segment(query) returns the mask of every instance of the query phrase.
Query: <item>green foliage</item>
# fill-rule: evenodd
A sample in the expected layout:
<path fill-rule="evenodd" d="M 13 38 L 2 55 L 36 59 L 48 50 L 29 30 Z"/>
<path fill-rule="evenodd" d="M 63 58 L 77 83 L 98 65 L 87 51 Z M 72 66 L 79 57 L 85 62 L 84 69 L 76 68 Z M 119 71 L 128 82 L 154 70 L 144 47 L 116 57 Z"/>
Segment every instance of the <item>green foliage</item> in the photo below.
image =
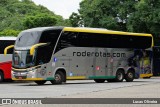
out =
<path fill-rule="evenodd" d="M 72 26 L 75 27 L 79 27 L 83 26 L 83 22 L 82 17 L 78 14 L 74 12 L 73 12 L 69 18 L 69 20 Z"/>
<path fill-rule="evenodd" d="M 127 31 L 126 25 L 127 21 L 127 17 L 134 11 L 134 4 L 138 1 L 131 0 L 133 1 L 115 0 L 84 0 L 80 5 L 80 9 L 79 11 L 83 18 L 85 26 L 94 27 L 100 27 L 114 30 L 118 30 Z"/>
<path fill-rule="evenodd" d="M 24 25 L 26 28 L 27 29 L 37 27 L 41 27 L 52 26 L 56 24 L 57 20 L 55 17 L 45 14 L 41 14 L 34 16 L 30 16 L 26 17 L 26 19 L 24 21 Z"/>
<path fill-rule="evenodd" d="M 21 32 L 16 30 L 10 29 L 7 29 L 3 30 L 1 33 L 0 31 L 0 36 L 16 36 Z"/>
<path fill-rule="evenodd" d="M 127 31 L 126 25 L 128 16 L 135 10 L 134 4 L 138 3 L 136 2 L 138 1 L 130 0 L 111 0 L 83 0 L 80 4 L 80 9 L 79 11 L 82 16 L 82 17 L 84 21 L 84 25 L 86 26 L 93 27 L 108 28 L 106 29 L 118 30 Z"/>
<path fill-rule="evenodd" d="M 88 27 L 92 27 L 105 28 L 113 30 L 127 31 L 143 33 L 150 33 L 154 35 L 156 43 L 156 45 L 159 44 L 160 46 L 160 29 L 159 31 L 160 25 L 160 0 L 84 0 L 80 3 L 80 7 L 79 12 L 84 22 L 84 26 Z M 78 22 L 77 20 L 76 24 Z"/>
<path fill-rule="evenodd" d="M 71 26 L 71 24 L 69 20 L 70 19 L 63 19 L 63 17 L 59 15 L 56 16 L 57 21 L 56 26 Z"/>
<path fill-rule="evenodd" d="M 57 26 L 69 26 L 67 27 L 72 26 L 69 19 L 62 19 L 64 20 L 57 21 L 56 27 Z"/>
<path fill-rule="evenodd" d="M 155 1 L 157 2 L 150 0 L 142 0 L 138 3 L 137 3 L 136 7 L 136 11 L 129 17 L 128 25 L 130 30 L 132 31 L 139 32 L 146 32 L 151 33 L 156 35 L 160 34 L 159 28 L 160 26 L 160 1 Z M 139 25 L 138 28 L 135 28 L 136 25 Z M 140 26 L 143 29 L 139 29 Z M 134 21 L 135 20 L 137 21 Z"/>
<path fill-rule="evenodd" d="M 4 30 L 6 29 L 10 29 L 16 31 L 20 31 L 28 28 L 44 26 L 55 26 L 53 25 L 62 26 L 71 26 L 70 22 L 67 20 L 63 19 L 63 17 L 55 14 L 51 11 L 49 10 L 45 7 L 41 5 L 35 5 L 33 1 L 32 3 L 32 0 L 0 0 L 0 30 L 1 34 L 0 35 L 2 35 Z M 5 36 L 7 34 L 12 34 L 10 33 L 5 32 Z"/>
<path fill-rule="evenodd" d="M 155 45 L 160 45 L 160 29 L 159 31 L 160 25 L 160 1 L 158 0 L 159 1 L 149 0 L 141 0 L 135 5 L 136 11 L 129 17 L 127 27 L 128 25 L 128 30 L 135 32 L 139 32 L 150 33 L 154 35 L 155 41 Z"/>

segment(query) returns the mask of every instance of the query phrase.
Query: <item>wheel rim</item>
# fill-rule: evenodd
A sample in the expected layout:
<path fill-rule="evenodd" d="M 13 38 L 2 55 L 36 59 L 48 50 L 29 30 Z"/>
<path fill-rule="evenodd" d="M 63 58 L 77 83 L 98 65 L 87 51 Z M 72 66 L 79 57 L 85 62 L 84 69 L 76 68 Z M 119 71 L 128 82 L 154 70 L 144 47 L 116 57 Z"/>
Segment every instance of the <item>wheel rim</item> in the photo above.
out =
<path fill-rule="evenodd" d="M 123 74 L 120 72 L 118 72 L 117 77 L 118 80 L 122 80 L 123 78 Z"/>
<path fill-rule="evenodd" d="M 128 75 L 129 78 L 133 78 L 133 73 L 129 72 Z"/>
<path fill-rule="evenodd" d="M 55 79 L 57 82 L 61 81 L 61 76 L 58 74 L 55 75 Z"/>

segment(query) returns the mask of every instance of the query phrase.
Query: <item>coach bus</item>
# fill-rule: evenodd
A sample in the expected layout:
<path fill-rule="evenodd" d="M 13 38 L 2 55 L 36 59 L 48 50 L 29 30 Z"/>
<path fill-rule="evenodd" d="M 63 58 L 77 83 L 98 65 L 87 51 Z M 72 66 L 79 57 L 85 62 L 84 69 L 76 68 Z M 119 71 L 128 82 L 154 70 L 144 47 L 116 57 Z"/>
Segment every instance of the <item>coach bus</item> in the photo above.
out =
<path fill-rule="evenodd" d="M 8 53 L 5 57 L 4 54 L 4 49 L 9 45 L 14 45 L 16 38 L 17 37 L 0 37 L 0 82 L 1 82 L 7 79 L 11 79 L 11 69 L 12 61 L 11 63 L 12 57 L 13 49 L 8 51 Z"/>
<path fill-rule="evenodd" d="M 31 80 L 40 85 L 44 84 L 46 81 L 50 81 L 53 84 L 60 84 L 69 80 L 79 80 L 92 79 L 98 83 L 102 83 L 106 80 L 109 82 L 117 81 L 115 82 L 121 82 L 125 79 L 128 83 L 129 82 L 133 81 L 137 74 L 141 77 L 149 76 L 153 75 L 152 74 L 150 65 L 148 65 L 147 75 L 144 71 L 143 61 L 141 60 L 143 55 L 147 56 L 145 49 L 151 48 L 153 45 L 153 39 L 151 34 L 131 33 L 127 32 L 115 31 L 104 29 L 73 27 L 42 27 L 38 28 L 35 28 L 22 31 L 17 38 L 14 48 L 13 56 L 12 71 L 12 80 Z M 4 50 L 6 55 L 8 49 L 8 47 Z"/>

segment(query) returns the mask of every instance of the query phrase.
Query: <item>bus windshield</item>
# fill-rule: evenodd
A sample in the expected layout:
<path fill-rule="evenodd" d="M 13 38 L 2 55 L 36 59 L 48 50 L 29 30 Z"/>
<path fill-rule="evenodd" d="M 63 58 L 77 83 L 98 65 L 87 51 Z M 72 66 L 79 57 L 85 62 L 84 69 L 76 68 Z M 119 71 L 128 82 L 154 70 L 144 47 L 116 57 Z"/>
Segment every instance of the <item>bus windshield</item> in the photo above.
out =
<path fill-rule="evenodd" d="M 18 47 L 24 47 L 31 46 L 37 43 L 38 43 L 38 38 L 39 36 L 37 32 L 22 32 L 21 34 L 20 32 L 18 39 L 17 37 L 16 44 L 14 44 Z"/>
<path fill-rule="evenodd" d="M 41 31 L 43 32 L 37 31 L 25 31 L 19 34 L 19 35 L 16 41 L 14 54 L 13 55 L 13 63 L 14 67 L 21 68 L 30 67 L 43 64 L 46 63 L 48 63 L 50 60 L 54 49 L 58 38 L 60 34 L 61 30 L 48 30 L 44 31 Z M 40 46 L 35 49 L 34 54 L 32 57 L 30 54 L 30 48 L 34 45 L 39 43 L 46 43 L 48 44 L 44 46 Z"/>
<path fill-rule="evenodd" d="M 29 50 L 25 51 L 16 51 L 12 54 L 14 54 L 13 57 L 13 66 L 16 67 L 21 68 L 25 68 L 30 67 L 35 65 L 35 59 L 33 55 L 32 57 L 29 53 Z"/>

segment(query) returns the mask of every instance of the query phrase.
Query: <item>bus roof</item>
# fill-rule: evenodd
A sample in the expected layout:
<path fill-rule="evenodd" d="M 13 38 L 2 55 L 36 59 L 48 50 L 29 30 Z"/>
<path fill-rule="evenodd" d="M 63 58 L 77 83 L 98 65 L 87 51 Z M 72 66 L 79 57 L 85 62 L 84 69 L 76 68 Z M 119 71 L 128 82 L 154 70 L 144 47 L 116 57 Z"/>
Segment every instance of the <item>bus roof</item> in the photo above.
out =
<path fill-rule="evenodd" d="M 40 27 L 29 29 L 22 31 L 23 32 L 28 32 L 37 31 L 42 32 L 48 30 L 63 30 L 64 27 L 59 26 L 56 26 L 52 27 Z"/>
<path fill-rule="evenodd" d="M 99 28 L 93 28 L 79 27 L 64 27 L 63 31 L 68 31 L 79 32 L 94 33 L 109 34 L 114 34 L 125 35 L 140 36 L 151 36 L 149 37 L 153 36 L 151 34 L 139 33 L 124 32 L 120 31 L 116 31 L 110 30 Z"/>
<path fill-rule="evenodd" d="M 0 37 L 0 40 L 16 40 L 16 37 Z"/>
<path fill-rule="evenodd" d="M 152 37 L 152 36 L 151 34 L 141 33 L 136 33 L 128 32 L 118 31 L 108 30 L 104 28 L 95 28 L 81 27 L 68 27 L 58 26 L 55 26 L 51 27 L 39 27 L 25 30 L 22 32 L 27 32 L 38 31 L 42 32 L 48 30 L 59 30 L 68 31 L 79 32 L 94 33 L 109 34 L 114 34 L 125 35 L 140 36 L 147 36 Z"/>

